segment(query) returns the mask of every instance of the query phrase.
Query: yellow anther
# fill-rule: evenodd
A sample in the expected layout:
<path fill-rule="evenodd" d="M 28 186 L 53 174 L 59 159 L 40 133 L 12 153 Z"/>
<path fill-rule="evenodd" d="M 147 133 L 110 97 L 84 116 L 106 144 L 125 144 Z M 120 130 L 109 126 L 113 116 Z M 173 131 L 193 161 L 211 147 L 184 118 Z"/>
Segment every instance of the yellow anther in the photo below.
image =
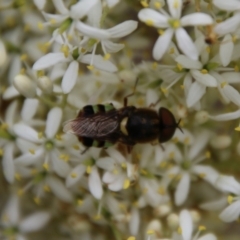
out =
<path fill-rule="evenodd" d="M 71 146 L 76 150 L 79 150 L 80 149 L 79 145 L 76 144 L 76 145 Z"/>
<path fill-rule="evenodd" d="M 208 160 L 211 156 L 211 152 L 210 151 L 206 151 L 205 155 L 207 159 L 208 157 Z"/>
<path fill-rule="evenodd" d="M 222 82 L 221 84 L 221 88 L 224 88 L 227 84 L 227 82 Z"/>
<path fill-rule="evenodd" d="M 146 20 L 145 23 L 149 26 L 153 26 L 154 24 L 154 22 L 150 19 Z"/>
<path fill-rule="evenodd" d="M 168 162 L 164 161 L 160 163 L 160 168 L 165 168 L 167 165 L 167 163 Z"/>
<path fill-rule="evenodd" d="M 29 149 L 29 151 L 33 156 L 35 154 L 35 150 L 33 149 Z"/>
<path fill-rule="evenodd" d="M 158 193 L 161 195 L 165 195 L 166 193 L 165 188 L 164 187 L 160 187 L 158 190 Z"/>
<path fill-rule="evenodd" d="M 182 230 L 179 226 L 177 232 L 180 234 L 182 234 Z"/>
<path fill-rule="evenodd" d="M 240 124 L 239 126 L 235 128 L 236 131 L 240 131 Z"/>
<path fill-rule="evenodd" d="M 38 132 L 38 137 L 40 140 L 43 136 L 43 133 L 42 132 Z"/>
<path fill-rule="evenodd" d="M 17 194 L 18 196 L 22 196 L 24 192 L 24 190 L 22 189 L 18 189 Z"/>
<path fill-rule="evenodd" d="M 94 66 L 93 65 L 89 65 L 86 67 L 90 70 L 93 70 L 94 68 Z"/>
<path fill-rule="evenodd" d="M 100 220 L 101 219 L 101 215 L 99 214 L 98 214 L 94 216 L 95 221 L 96 220 Z"/>
<path fill-rule="evenodd" d="M 208 72 L 208 70 L 206 69 L 202 69 L 201 72 L 203 74 L 207 74 Z"/>
<path fill-rule="evenodd" d="M 146 8 L 146 7 L 150 6 L 149 5 L 146 0 L 142 0 L 144 1 L 141 1 L 141 5 Z"/>
<path fill-rule="evenodd" d="M 106 55 L 105 53 L 104 60 L 109 60 L 111 56 L 108 52 Z"/>
<path fill-rule="evenodd" d="M 162 29 L 158 29 L 157 31 L 159 35 L 162 35 L 160 36 L 164 35 L 165 31 Z"/>
<path fill-rule="evenodd" d="M 180 87 L 183 91 L 185 89 L 184 85 L 180 85 Z"/>
<path fill-rule="evenodd" d="M 20 181 L 21 179 L 21 175 L 19 173 L 15 173 L 15 175 L 14 176 L 17 181 Z"/>
<path fill-rule="evenodd" d="M 207 176 L 206 175 L 205 173 L 199 173 L 198 176 L 203 179 Z"/>
<path fill-rule="evenodd" d="M 154 3 L 154 7 L 157 9 L 160 9 L 162 6 L 160 2 L 155 1 Z"/>
<path fill-rule="evenodd" d="M 0 148 L 0 156 L 3 156 L 4 151 L 2 150 L 4 149 Z"/>
<path fill-rule="evenodd" d="M 64 55 L 66 59 L 69 55 L 69 47 L 67 45 L 63 45 L 61 48 L 61 50 L 64 54 Z"/>
<path fill-rule="evenodd" d="M 42 22 L 38 22 L 37 27 L 38 25 L 38 29 L 43 30 L 43 26 L 44 27 Z"/>
<path fill-rule="evenodd" d="M 179 71 L 180 69 L 180 72 L 183 68 L 183 66 L 179 63 L 177 63 L 177 67 Z"/>
<path fill-rule="evenodd" d="M 153 230 L 149 229 L 147 232 L 148 235 L 152 235 L 156 232 Z"/>
<path fill-rule="evenodd" d="M 62 154 L 58 157 L 61 159 L 65 161 L 66 162 L 68 162 L 70 158 L 70 156 L 66 154 Z"/>
<path fill-rule="evenodd" d="M 147 171 L 144 169 L 142 169 L 140 170 L 141 174 L 146 175 L 147 175 Z"/>
<path fill-rule="evenodd" d="M 133 236 L 131 236 L 126 239 L 128 240 L 135 240 L 137 239 Z"/>
<path fill-rule="evenodd" d="M 87 166 L 86 171 L 89 175 L 92 171 L 92 167 L 91 166 Z"/>
<path fill-rule="evenodd" d="M 175 52 L 175 48 L 173 47 L 172 46 L 169 50 L 169 54 L 174 54 Z"/>
<path fill-rule="evenodd" d="M 70 176 L 73 178 L 76 178 L 77 176 L 78 175 L 74 172 L 72 172 Z"/>
<path fill-rule="evenodd" d="M 162 87 L 160 88 L 163 93 L 166 94 L 168 93 L 168 89 Z"/>
<path fill-rule="evenodd" d="M 206 52 L 209 53 L 211 52 L 211 49 L 208 45 L 206 48 Z"/>
<path fill-rule="evenodd" d="M 180 27 L 180 21 L 178 20 L 174 20 L 173 23 L 173 28 L 175 28 L 175 29 Z"/>
<path fill-rule="evenodd" d="M 55 138 L 60 141 L 62 140 L 62 134 L 56 134 Z"/>
<path fill-rule="evenodd" d="M 82 199 L 78 199 L 77 201 L 77 205 L 80 206 L 83 204 L 83 200 Z"/>
<path fill-rule="evenodd" d="M 51 190 L 49 186 L 48 185 L 44 185 L 43 188 L 45 192 L 50 192 Z"/>
<path fill-rule="evenodd" d="M 205 231 L 206 229 L 206 227 L 202 225 L 201 224 L 198 228 L 199 231 Z"/>
<path fill-rule="evenodd" d="M 123 189 L 125 189 L 129 188 L 130 184 L 130 180 L 128 179 L 126 179 L 124 180 Z"/>
<path fill-rule="evenodd" d="M 227 198 L 227 202 L 230 204 L 233 202 L 234 198 L 232 195 L 229 195 Z"/>
<path fill-rule="evenodd" d="M 126 167 L 126 163 L 122 162 L 124 163 L 121 163 L 121 167 L 124 169 L 126 169 L 127 165 Z"/>
<path fill-rule="evenodd" d="M 67 35 L 67 38 L 69 42 L 72 40 L 73 40 L 73 35 L 69 35 L 71 34 Z"/>
<path fill-rule="evenodd" d="M 153 62 L 152 67 L 155 71 L 158 65 L 157 62 Z"/>
<path fill-rule="evenodd" d="M 36 204 L 39 205 L 40 205 L 41 201 L 39 197 L 34 197 L 34 199 L 33 199 Z"/>
<path fill-rule="evenodd" d="M 47 172 L 49 169 L 49 164 L 48 163 L 44 163 L 43 166 L 43 167 Z"/>
<path fill-rule="evenodd" d="M 25 24 L 23 29 L 25 33 L 26 32 L 29 32 L 31 30 L 31 26 L 29 24 Z"/>
<path fill-rule="evenodd" d="M 239 72 L 239 68 L 238 65 L 235 65 L 234 67 L 234 71 L 237 72 Z"/>
<path fill-rule="evenodd" d="M 56 20 L 54 19 L 50 19 L 49 23 L 50 21 L 50 25 L 51 23 L 52 25 L 56 23 Z"/>

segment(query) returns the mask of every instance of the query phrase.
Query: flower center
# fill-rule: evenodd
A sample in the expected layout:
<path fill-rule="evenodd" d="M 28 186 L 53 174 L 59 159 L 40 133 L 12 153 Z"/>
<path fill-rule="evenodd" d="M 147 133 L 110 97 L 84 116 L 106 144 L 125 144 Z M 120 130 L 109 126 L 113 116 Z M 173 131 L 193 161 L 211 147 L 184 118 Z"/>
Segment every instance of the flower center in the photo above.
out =
<path fill-rule="evenodd" d="M 191 166 L 191 162 L 188 160 L 184 160 L 186 161 L 183 161 L 181 165 L 182 169 L 187 170 L 189 170 Z"/>
<path fill-rule="evenodd" d="M 54 143 L 51 141 L 46 141 L 45 144 L 45 149 L 49 151 L 53 149 L 54 147 Z"/>
<path fill-rule="evenodd" d="M 169 19 L 168 23 L 169 23 L 170 26 L 174 29 L 176 29 L 180 27 L 181 25 L 179 20 L 177 19 Z"/>

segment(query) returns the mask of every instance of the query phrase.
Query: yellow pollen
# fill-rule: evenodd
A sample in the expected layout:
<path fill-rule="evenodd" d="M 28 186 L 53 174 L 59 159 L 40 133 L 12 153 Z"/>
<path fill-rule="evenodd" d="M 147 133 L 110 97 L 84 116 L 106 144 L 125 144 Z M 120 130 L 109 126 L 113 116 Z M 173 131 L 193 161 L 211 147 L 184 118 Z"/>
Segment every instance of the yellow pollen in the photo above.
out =
<path fill-rule="evenodd" d="M 221 88 L 224 88 L 227 84 L 227 82 L 222 82 L 221 84 Z"/>
<path fill-rule="evenodd" d="M 145 23 L 149 26 L 153 26 L 154 22 L 150 19 L 146 20 Z"/>
<path fill-rule="evenodd" d="M 62 140 L 62 134 L 56 134 L 55 138 L 60 141 Z"/>
<path fill-rule="evenodd" d="M 33 149 L 29 149 L 29 151 L 33 156 L 35 154 L 35 150 Z"/>
<path fill-rule="evenodd" d="M 237 72 L 239 72 L 239 68 L 236 64 L 234 67 L 234 71 Z"/>
<path fill-rule="evenodd" d="M 72 146 L 75 150 L 79 150 L 80 148 L 77 144 Z"/>
<path fill-rule="evenodd" d="M 157 62 L 153 62 L 152 67 L 155 71 L 158 65 Z"/>
<path fill-rule="evenodd" d="M 19 189 L 17 192 L 17 193 L 18 196 L 22 196 L 24 192 L 24 190 L 23 189 Z"/>
<path fill-rule="evenodd" d="M 179 63 L 177 63 L 177 67 L 179 71 L 180 69 L 180 72 L 183 68 L 183 66 Z"/>
<path fill-rule="evenodd" d="M 17 181 L 20 181 L 21 179 L 21 175 L 19 173 L 15 173 L 15 175 L 14 176 Z"/>
<path fill-rule="evenodd" d="M 131 236 L 126 239 L 128 240 L 135 240 L 137 239 L 133 236 Z"/>
<path fill-rule="evenodd" d="M 89 175 L 90 174 L 92 170 L 92 167 L 91 166 L 87 166 L 86 171 Z"/>
<path fill-rule="evenodd" d="M 149 5 L 146 0 L 142 0 L 144 1 L 141 1 L 141 5 L 146 8 L 146 7 L 150 6 Z"/>
<path fill-rule="evenodd" d="M 93 65 L 89 65 L 86 67 L 90 70 L 93 70 L 94 68 L 94 66 Z"/>
<path fill-rule="evenodd" d="M 64 55 L 66 59 L 69 55 L 69 47 L 67 45 L 63 45 L 61 48 L 61 50 L 64 54 Z"/>
<path fill-rule="evenodd" d="M 206 52 L 209 53 L 211 52 L 211 49 L 208 45 L 206 48 Z"/>
<path fill-rule="evenodd" d="M 180 27 L 180 22 L 178 20 L 174 20 L 173 23 L 173 28 L 175 28 L 175 29 Z"/>
<path fill-rule="evenodd" d="M 43 23 L 42 22 L 38 22 L 37 26 L 39 30 L 43 30 Z"/>
<path fill-rule="evenodd" d="M 175 52 L 174 46 L 173 48 L 172 46 L 169 50 L 169 54 L 174 54 Z"/>
<path fill-rule="evenodd" d="M 34 199 L 33 199 L 36 204 L 39 205 L 40 205 L 41 201 L 39 197 L 34 197 Z"/>
<path fill-rule="evenodd" d="M 207 159 L 208 157 L 208 160 L 211 156 L 211 152 L 210 151 L 206 151 L 205 155 Z"/>
<path fill-rule="evenodd" d="M 182 234 L 182 229 L 179 227 L 177 231 L 179 234 Z"/>
<path fill-rule="evenodd" d="M 51 190 L 49 186 L 48 185 L 44 185 L 43 188 L 45 192 L 50 192 Z"/>
<path fill-rule="evenodd" d="M 100 220 L 101 219 L 101 215 L 99 214 L 98 214 L 94 216 L 95 221 L 96 220 Z"/>
<path fill-rule="evenodd" d="M 156 9 L 160 9 L 162 7 L 160 2 L 156 2 L 158 1 L 154 2 L 154 6 Z"/>
<path fill-rule="evenodd" d="M 149 229 L 147 232 L 148 235 L 152 235 L 156 232 L 153 230 Z"/>
<path fill-rule="evenodd" d="M 105 53 L 104 60 L 109 60 L 111 56 L 108 52 L 106 55 Z"/>
<path fill-rule="evenodd" d="M 235 128 L 235 131 L 240 131 L 240 124 L 239 126 Z M 0 155 L 1 155 L 1 154 L 0 153 Z"/>
<path fill-rule="evenodd" d="M 42 132 L 38 132 L 38 137 L 40 140 L 43 136 L 43 133 Z"/>
<path fill-rule="evenodd" d="M 62 154 L 58 157 L 61 159 L 65 161 L 66 162 L 68 162 L 70 158 L 69 155 L 65 154 Z"/>
<path fill-rule="evenodd" d="M 0 126 L 1 129 L 3 130 L 7 130 L 9 127 L 7 123 L 2 123 Z"/>
<path fill-rule="evenodd" d="M 74 171 L 72 174 L 71 172 L 71 177 L 74 178 L 78 177 L 77 176 L 77 175 Z"/>
<path fill-rule="evenodd" d="M 4 149 L 0 148 L 0 157 L 3 156 L 4 151 L 2 150 Z"/>
<path fill-rule="evenodd" d="M 50 21 L 50 24 L 55 24 L 56 22 L 56 20 L 54 19 L 50 19 L 49 23 Z"/>
<path fill-rule="evenodd" d="M 128 179 L 126 179 L 124 180 L 123 189 L 125 189 L 129 188 L 130 184 L 130 180 Z"/>
<path fill-rule="evenodd" d="M 160 88 L 163 93 L 166 94 L 168 93 L 168 89 L 162 87 Z"/>
<path fill-rule="evenodd" d="M 198 228 L 199 231 L 205 231 L 206 229 L 206 227 L 202 225 L 201 224 Z"/>
<path fill-rule="evenodd" d="M 185 89 L 184 85 L 180 85 L 180 87 L 183 91 Z"/>
<path fill-rule="evenodd" d="M 158 31 L 157 31 L 159 35 L 164 35 L 165 31 L 162 29 L 158 29 Z"/>
<path fill-rule="evenodd" d="M 161 187 L 158 189 L 158 193 L 161 195 L 165 195 L 166 191 L 165 191 L 164 187 Z"/>
<path fill-rule="evenodd" d="M 123 169 L 126 169 L 126 163 L 122 163 L 121 166 Z"/>
<path fill-rule="evenodd" d="M 43 167 L 47 172 L 49 169 L 49 164 L 48 163 L 44 163 L 43 166 Z"/>
<path fill-rule="evenodd" d="M 206 69 L 202 69 L 201 72 L 203 74 L 207 74 L 208 72 L 208 70 Z"/>
<path fill-rule="evenodd" d="M 78 206 L 81 206 L 83 204 L 83 200 L 82 199 L 78 199 L 77 202 Z"/>
<path fill-rule="evenodd" d="M 198 176 L 203 179 L 207 176 L 206 175 L 205 173 L 199 173 L 199 175 Z"/>
<path fill-rule="evenodd" d="M 20 58 L 22 62 L 23 61 L 26 61 L 28 57 L 27 58 L 27 54 L 22 54 Z"/>
<path fill-rule="evenodd" d="M 232 195 L 229 195 L 227 198 L 228 205 L 229 204 L 231 204 L 232 203 L 234 199 Z"/>

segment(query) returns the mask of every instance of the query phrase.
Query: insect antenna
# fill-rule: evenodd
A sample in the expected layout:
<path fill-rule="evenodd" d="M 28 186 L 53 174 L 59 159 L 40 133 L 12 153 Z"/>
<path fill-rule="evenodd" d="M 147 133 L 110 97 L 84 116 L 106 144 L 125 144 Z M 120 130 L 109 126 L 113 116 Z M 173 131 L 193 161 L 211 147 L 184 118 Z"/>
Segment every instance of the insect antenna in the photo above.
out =
<path fill-rule="evenodd" d="M 179 125 L 180 125 L 181 120 L 180 118 L 176 124 L 176 126 L 183 134 L 183 131 Z"/>
<path fill-rule="evenodd" d="M 88 150 L 89 148 L 90 147 L 86 147 L 82 152 L 81 150 L 81 155 L 85 154 Z"/>

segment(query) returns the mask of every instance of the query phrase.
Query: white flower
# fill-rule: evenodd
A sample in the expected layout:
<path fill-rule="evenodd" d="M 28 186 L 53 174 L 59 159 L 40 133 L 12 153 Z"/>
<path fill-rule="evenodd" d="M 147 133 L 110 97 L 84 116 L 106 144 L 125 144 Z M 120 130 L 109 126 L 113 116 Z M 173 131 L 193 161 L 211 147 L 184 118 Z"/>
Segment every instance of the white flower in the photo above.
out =
<path fill-rule="evenodd" d="M 166 29 L 162 35 L 157 40 L 153 49 L 153 56 L 156 60 L 160 60 L 168 48 L 174 33 L 177 41 L 178 46 L 184 54 L 194 60 L 197 60 L 199 54 L 192 40 L 186 31 L 183 27 L 190 26 L 209 25 L 213 23 L 212 18 L 208 15 L 204 13 L 192 13 L 181 18 L 182 6 L 182 0 L 167 0 L 168 7 L 170 12 L 171 16 L 170 16 L 161 9 L 162 13 L 156 11 L 151 9 L 147 8 L 141 10 L 138 15 L 139 19 L 147 24 L 158 28 L 162 28 Z"/>
<path fill-rule="evenodd" d="M 236 181 L 234 177 L 230 176 L 219 176 L 219 177 L 216 182 L 216 186 L 221 190 L 224 192 L 231 194 L 235 195 L 234 196 L 230 195 L 228 198 L 229 206 L 224 209 L 219 216 L 222 221 L 226 222 L 230 222 L 234 221 L 238 219 L 240 215 L 240 183 Z"/>
<path fill-rule="evenodd" d="M 6 63 L 7 59 L 7 53 L 5 47 L 5 46 L 0 38 L 0 67 L 1 67 Z"/>
<path fill-rule="evenodd" d="M 30 215 L 23 219 L 21 219 L 20 214 L 19 198 L 15 195 L 12 195 L 4 209 L 2 213 L 1 220 L 1 226 L 2 230 L 1 232 L 1 236 L 6 234 L 5 238 L 11 238 L 9 237 L 19 240 L 27 239 L 25 237 L 26 232 L 27 233 L 38 231 L 46 226 L 45 225 L 49 222 L 50 218 L 51 217 L 49 213 L 45 211 L 42 211 L 36 212 Z"/>

